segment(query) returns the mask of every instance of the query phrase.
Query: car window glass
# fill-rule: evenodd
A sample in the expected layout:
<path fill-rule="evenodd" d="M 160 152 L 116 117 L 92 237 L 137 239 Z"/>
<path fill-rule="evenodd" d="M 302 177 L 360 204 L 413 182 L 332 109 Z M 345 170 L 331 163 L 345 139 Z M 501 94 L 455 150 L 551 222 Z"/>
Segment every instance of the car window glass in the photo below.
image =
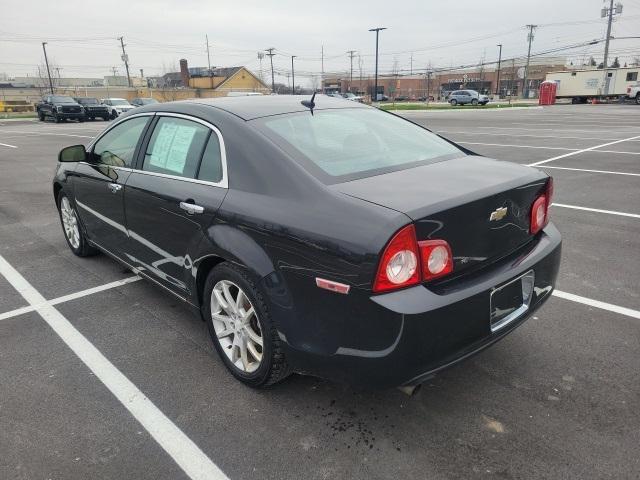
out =
<path fill-rule="evenodd" d="M 265 127 L 265 133 L 272 139 L 290 151 L 293 158 L 321 178 L 330 181 L 358 178 L 383 171 L 402 169 L 436 160 L 451 155 L 456 156 L 463 155 L 460 150 L 432 133 L 414 124 L 386 113 L 373 109 L 338 109 L 317 111 L 313 116 L 305 112 L 283 116 L 267 117 L 261 121 Z"/>
<path fill-rule="evenodd" d="M 131 167 L 132 162 L 136 146 L 147 122 L 149 117 L 145 116 L 131 119 L 123 122 L 110 130 L 99 140 L 96 143 L 93 150 L 93 156 L 96 161 L 103 164 L 114 166 L 127 167 Z"/>
<path fill-rule="evenodd" d="M 195 178 L 203 151 L 210 129 L 198 123 L 183 119 L 170 117 L 161 117 L 155 127 L 145 154 L 143 165 L 143 170 L 158 173 L 181 176 L 189 178 Z"/>
<path fill-rule="evenodd" d="M 203 155 L 198 175 L 198 179 L 217 183 L 222 180 L 222 168 L 221 151 L 218 136 L 213 132 L 212 132 L 207 143 L 207 145 Z"/>

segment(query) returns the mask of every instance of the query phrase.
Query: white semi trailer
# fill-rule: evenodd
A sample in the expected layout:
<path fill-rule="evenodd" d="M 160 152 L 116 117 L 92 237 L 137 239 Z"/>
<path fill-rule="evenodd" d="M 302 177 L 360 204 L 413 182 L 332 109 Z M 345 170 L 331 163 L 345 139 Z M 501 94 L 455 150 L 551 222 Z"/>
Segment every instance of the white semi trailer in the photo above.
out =
<path fill-rule="evenodd" d="M 577 70 L 550 72 L 546 74 L 546 81 L 557 83 L 556 98 L 571 98 L 573 103 L 586 103 L 588 99 L 598 98 L 621 99 L 627 97 L 629 87 L 636 85 L 640 78 L 640 67 L 626 67 L 620 68 Z"/>

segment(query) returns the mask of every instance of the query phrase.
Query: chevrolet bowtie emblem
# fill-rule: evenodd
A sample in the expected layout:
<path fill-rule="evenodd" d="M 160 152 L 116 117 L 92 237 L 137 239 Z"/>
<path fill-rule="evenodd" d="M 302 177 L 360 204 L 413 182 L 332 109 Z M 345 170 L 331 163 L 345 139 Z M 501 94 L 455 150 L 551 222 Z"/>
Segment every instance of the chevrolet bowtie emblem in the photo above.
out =
<path fill-rule="evenodd" d="M 489 220 L 492 221 L 498 221 L 502 219 L 506 216 L 508 209 L 507 207 L 501 207 L 495 210 L 496 211 L 491 212 Z"/>

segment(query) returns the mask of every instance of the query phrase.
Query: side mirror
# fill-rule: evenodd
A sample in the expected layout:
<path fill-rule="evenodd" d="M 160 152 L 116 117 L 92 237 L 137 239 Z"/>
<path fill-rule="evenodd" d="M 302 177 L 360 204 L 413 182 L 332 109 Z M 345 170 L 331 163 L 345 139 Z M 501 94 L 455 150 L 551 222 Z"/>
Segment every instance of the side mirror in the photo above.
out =
<path fill-rule="evenodd" d="M 87 153 L 84 145 L 74 145 L 72 146 L 66 147 L 61 150 L 58 157 L 58 162 L 79 162 L 87 160 Z"/>

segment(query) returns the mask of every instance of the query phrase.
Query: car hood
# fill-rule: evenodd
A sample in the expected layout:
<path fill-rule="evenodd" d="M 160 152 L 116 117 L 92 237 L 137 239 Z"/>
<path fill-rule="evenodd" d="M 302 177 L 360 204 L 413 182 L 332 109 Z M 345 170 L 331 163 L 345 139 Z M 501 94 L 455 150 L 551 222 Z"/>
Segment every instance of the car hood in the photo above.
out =
<path fill-rule="evenodd" d="M 53 105 L 60 106 L 79 106 L 81 105 L 75 102 L 53 102 Z"/>

